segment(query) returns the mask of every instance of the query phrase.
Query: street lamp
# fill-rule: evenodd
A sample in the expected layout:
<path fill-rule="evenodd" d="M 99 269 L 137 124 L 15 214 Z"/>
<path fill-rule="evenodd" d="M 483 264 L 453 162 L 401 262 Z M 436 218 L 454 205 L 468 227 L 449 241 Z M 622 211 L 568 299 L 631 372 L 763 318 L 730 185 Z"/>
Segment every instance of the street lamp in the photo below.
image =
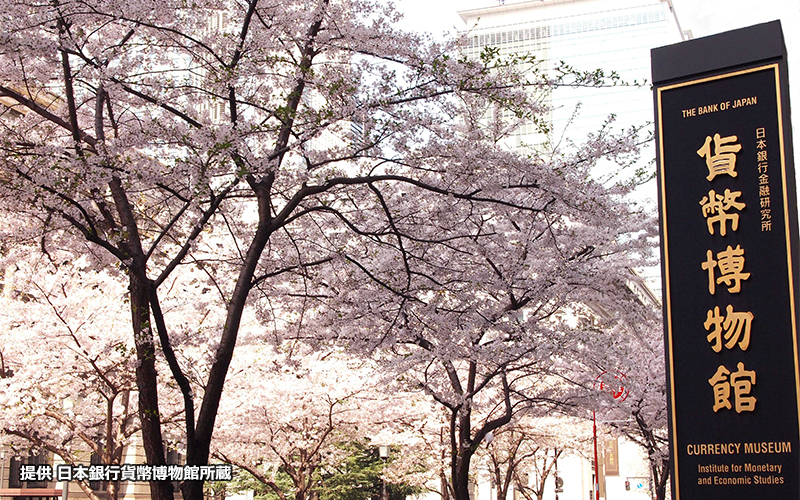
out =
<path fill-rule="evenodd" d="M 554 446 L 554 461 L 553 463 L 555 471 L 554 473 L 555 493 L 555 500 L 559 500 L 559 493 L 563 492 L 563 488 L 564 480 L 559 476 L 558 465 L 558 458 L 559 454 L 558 449 Z"/>
<path fill-rule="evenodd" d="M 382 485 L 381 500 L 388 500 L 387 491 L 386 480 L 384 476 L 385 472 L 385 467 L 389 457 L 389 446 L 382 445 L 378 447 L 378 449 L 380 458 L 383 459 L 384 464 L 382 476 Z"/>

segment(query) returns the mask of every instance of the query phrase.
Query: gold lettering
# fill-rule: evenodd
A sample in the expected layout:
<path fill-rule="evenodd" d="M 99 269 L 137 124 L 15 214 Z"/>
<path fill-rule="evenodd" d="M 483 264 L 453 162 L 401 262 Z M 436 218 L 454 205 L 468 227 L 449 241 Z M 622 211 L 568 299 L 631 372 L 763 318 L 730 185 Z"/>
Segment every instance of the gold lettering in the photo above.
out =
<path fill-rule="evenodd" d="M 712 378 L 707 381 L 713 387 L 714 397 L 714 403 L 713 408 L 714 412 L 718 412 L 721 409 L 731 409 L 732 407 L 730 401 L 730 385 L 728 376 L 730 375 L 730 371 L 723 366 L 721 364 Z"/>
<path fill-rule="evenodd" d="M 746 280 L 750 277 L 750 273 L 742 273 L 745 262 L 744 251 L 739 245 L 734 249 L 729 244 L 725 251 L 718 252 L 717 257 L 718 260 L 714 260 L 712 251 L 708 249 L 706 261 L 701 264 L 701 269 L 708 271 L 708 280 L 709 284 L 708 289 L 710 294 L 715 294 L 715 284 L 725 283 L 728 288 L 729 293 L 739 293 L 741 290 L 741 281 Z M 719 268 L 721 276 L 715 279 L 715 273 L 714 268 Z"/>
<path fill-rule="evenodd" d="M 753 96 L 734 100 L 732 106 L 734 108 L 756 105 L 757 103 L 757 96 Z"/>
<path fill-rule="evenodd" d="M 714 104 L 712 105 L 701 106 L 698 110 L 698 114 L 700 115 L 719 111 L 718 104 Z"/>
<path fill-rule="evenodd" d="M 738 341 L 740 350 L 745 351 L 749 347 L 751 328 L 751 323 L 754 316 L 751 312 L 734 312 L 732 306 L 728 305 L 726 309 L 726 317 L 723 318 L 720 314 L 719 307 L 715 305 L 714 309 L 707 312 L 707 316 L 704 326 L 706 330 L 712 332 L 707 335 L 708 341 L 715 352 L 720 352 L 723 344 L 723 331 L 726 349 L 732 349 Z"/>
<path fill-rule="evenodd" d="M 714 476 L 714 485 L 739 485 L 752 484 L 753 479 L 749 476 L 739 477 L 726 477 Z"/>
<path fill-rule="evenodd" d="M 755 442 L 751 443 L 744 443 L 744 454 L 767 454 L 772 453 L 776 454 L 781 453 L 791 453 L 791 442 Z"/>
<path fill-rule="evenodd" d="M 733 136 L 721 137 L 718 133 L 713 136 L 714 151 L 713 155 L 711 146 L 712 140 L 712 136 L 707 136 L 704 144 L 696 153 L 705 159 L 709 173 L 706 179 L 710 181 L 716 176 L 726 174 L 735 177 L 739 174 L 735 171 L 736 161 L 736 155 L 743 147 L 739 144 L 734 143 L 738 140 L 737 136 Z"/>
<path fill-rule="evenodd" d="M 765 472 L 772 473 L 776 473 L 780 474 L 782 470 L 782 464 L 760 464 L 744 463 L 744 472 L 757 472 L 761 473 Z"/>
<path fill-rule="evenodd" d="M 784 484 L 785 480 L 783 476 L 757 476 L 759 475 L 753 477 L 753 484 Z"/>
<path fill-rule="evenodd" d="M 754 411 L 757 399 L 749 394 L 756 381 L 756 371 L 745 370 L 742 361 L 737 364 L 738 370 L 730 375 L 730 383 L 734 390 L 735 396 L 735 411 L 738 413 Z"/>
<path fill-rule="evenodd" d="M 732 230 L 736 231 L 738 228 L 739 214 L 730 214 L 726 212 L 732 209 L 740 211 L 746 207 L 745 203 L 738 202 L 737 199 L 742 193 L 738 191 L 731 192 L 729 189 L 725 189 L 724 194 L 718 194 L 713 190 L 709 191 L 708 196 L 704 196 L 700 203 L 704 217 L 706 217 L 708 229 L 710 234 L 714 235 L 714 224 L 718 222 L 720 229 L 720 235 L 725 237 L 727 230 L 727 221 L 730 221 Z"/>
<path fill-rule="evenodd" d="M 722 455 L 726 454 L 731 455 L 740 453 L 742 447 L 742 443 L 705 443 L 701 444 L 690 444 L 686 445 L 686 451 L 687 455 L 692 455 L 696 456 L 703 455 Z M 723 472 L 719 467 L 727 467 L 727 465 L 719 465 L 713 464 L 706 467 L 711 467 L 711 469 L 706 470 L 702 470 L 699 472 Z"/>
<path fill-rule="evenodd" d="M 714 375 L 708 382 L 713 387 L 714 400 L 713 411 L 717 412 L 722 409 L 734 409 L 738 413 L 754 411 L 757 400 L 754 396 L 750 395 L 751 387 L 756 384 L 756 371 L 744 370 L 744 364 L 740 361 L 737 365 L 737 371 L 732 373 L 724 366 L 720 365 Z M 731 389 L 733 389 L 734 395 L 734 405 L 732 406 L 730 401 L 731 395 Z"/>

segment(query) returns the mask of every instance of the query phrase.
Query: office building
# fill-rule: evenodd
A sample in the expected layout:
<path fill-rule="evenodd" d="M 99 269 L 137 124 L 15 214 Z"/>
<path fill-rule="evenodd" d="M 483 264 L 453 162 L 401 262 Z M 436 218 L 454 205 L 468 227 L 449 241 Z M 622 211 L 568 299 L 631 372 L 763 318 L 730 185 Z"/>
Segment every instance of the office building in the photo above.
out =
<path fill-rule="evenodd" d="M 687 35 L 682 33 L 670 0 L 535 0 L 516 3 L 507 3 L 459 12 L 469 38 L 469 44 L 465 50 L 468 55 L 476 57 L 486 47 L 497 47 L 501 55 L 526 54 L 534 56 L 545 74 L 554 77 L 563 63 L 579 71 L 590 72 L 600 69 L 607 75 L 615 72 L 624 83 L 644 83 L 650 78 L 650 48 L 678 42 Z M 553 127 L 553 137 L 556 141 L 563 136 L 576 141 L 590 133 L 598 130 L 613 112 L 619 125 L 629 126 L 653 121 L 652 100 L 649 83 L 641 87 L 621 85 L 601 89 L 586 87 L 559 87 L 546 98 L 553 109 L 547 119 Z M 545 138 L 537 132 L 534 123 L 529 123 L 519 128 L 508 146 L 513 148 L 541 144 Z"/>

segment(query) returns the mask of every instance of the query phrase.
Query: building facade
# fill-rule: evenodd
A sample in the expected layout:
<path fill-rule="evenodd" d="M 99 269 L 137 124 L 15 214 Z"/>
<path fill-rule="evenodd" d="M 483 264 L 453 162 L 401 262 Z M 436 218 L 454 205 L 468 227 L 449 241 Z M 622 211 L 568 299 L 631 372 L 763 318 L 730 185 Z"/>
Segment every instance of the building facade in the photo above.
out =
<path fill-rule="evenodd" d="M 569 67 L 582 72 L 601 70 L 607 75 L 614 73 L 620 77 L 620 84 L 610 87 L 569 86 L 569 77 L 546 98 L 551 107 L 549 119 L 554 137 L 579 138 L 598 130 L 612 113 L 620 125 L 642 125 L 653 120 L 652 96 L 649 86 L 651 48 L 681 41 L 685 35 L 681 31 L 671 0 L 535 0 L 516 3 L 509 3 L 459 12 L 469 38 L 465 52 L 474 58 L 487 47 L 496 47 L 501 55 L 520 54 L 532 55 L 543 72 L 551 77 L 556 76 L 560 68 Z M 509 148 L 540 144 L 544 140 L 532 122 L 517 129 Z"/>
<path fill-rule="evenodd" d="M 72 481 L 57 477 L 57 469 L 64 466 L 64 462 L 50 452 L 7 446 L 0 446 L 0 500 L 92 500 L 77 482 L 77 478 L 81 473 L 87 475 L 85 483 L 98 499 L 107 500 L 109 496 L 107 492 L 108 483 L 99 476 L 109 468 L 102 465 L 100 457 L 88 451 L 77 455 L 75 466 L 69 467 Z M 117 480 L 117 500 L 147 500 L 151 498 L 149 482 L 143 478 L 135 477 L 131 480 Z M 130 445 L 124 447 L 122 461 L 134 475 L 135 467 L 147 463 L 140 437 L 134 436 Z M 177 451 L 170 449 L 167 453 L 167 463 L 184 470 L 183 459 Z M 178 500 L 182 497 L 178 481 L 173 481 L 173 490 Z M 152 472 L 153 468 L 145 466 L 147 472 Z"/>

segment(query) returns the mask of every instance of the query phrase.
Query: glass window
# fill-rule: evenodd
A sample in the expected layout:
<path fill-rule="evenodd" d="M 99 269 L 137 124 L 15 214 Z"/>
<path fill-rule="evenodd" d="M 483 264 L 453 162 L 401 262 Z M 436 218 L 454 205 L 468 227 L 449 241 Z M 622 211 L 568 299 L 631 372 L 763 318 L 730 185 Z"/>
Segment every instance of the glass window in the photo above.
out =
<path fill-rule="evenodd" d="M 49 463 L 46 452 L 40 452 L 37 454 L 32 454 L 26 457 L 12 457 L 9 464 L 10 468 L 9 473 L 8 483 L 9 488 L 21 488 L 25 489 L 32 488 L 47 488 L 49 484 L 45 481 L 20 481 L 20 465 L 46 465 Z M 15 500 L 42 500 L 41 498 L 35 497 L 16 497 Z"/>
<path fill-rule="evenodd" d="M 89 481 L 90 488 L 94 491 L 104 491 L 107 487 L 107 481 Z M 92 453 L 90 459 L 90 465 L 103 465 L 103 461 L 101 457 L 95 453 Z"/>

